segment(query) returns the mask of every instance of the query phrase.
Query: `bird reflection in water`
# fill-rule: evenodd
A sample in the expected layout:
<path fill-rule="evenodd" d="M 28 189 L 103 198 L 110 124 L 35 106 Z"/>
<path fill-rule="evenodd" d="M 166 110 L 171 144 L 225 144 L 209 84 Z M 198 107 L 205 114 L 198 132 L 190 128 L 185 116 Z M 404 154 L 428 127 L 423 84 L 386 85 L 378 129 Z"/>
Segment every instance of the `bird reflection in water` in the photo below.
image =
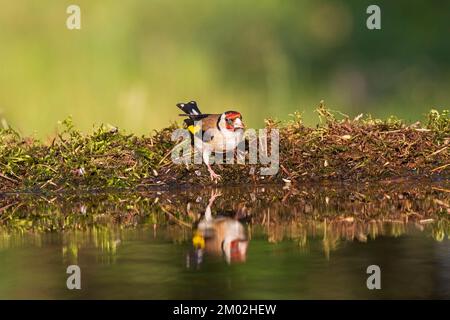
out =
<path fill-rule="evenodd" d="M 224 256 L 228 264 L 239 262 L 245 262 L 248 245 L 248 240 L 244 226 L 239 220 L 240 216 L 239 211 L 235 212 L 230 215 L 220 215 L 213 218 L 211 208 L 216 198 L 222 195 L 220 192 L 212 191 L 211 196 L 203 217 L 198 223 L 193 235 L 192 241 L 194 249 L 187 257 L 187 268 L 198 267 L 203 261 L 204 254 L 215 256 Z"/>

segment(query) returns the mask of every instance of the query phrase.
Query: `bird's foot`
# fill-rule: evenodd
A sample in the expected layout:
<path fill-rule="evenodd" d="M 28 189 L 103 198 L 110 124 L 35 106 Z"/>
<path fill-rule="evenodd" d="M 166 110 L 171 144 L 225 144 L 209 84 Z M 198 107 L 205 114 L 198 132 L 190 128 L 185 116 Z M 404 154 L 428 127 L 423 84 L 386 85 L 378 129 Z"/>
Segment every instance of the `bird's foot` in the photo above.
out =
<path fill-rule="evenodd" d="M 208 171 L 210 172 L 210 176 L 211 180 L 212 181 L 216 183 L 220 180 L 221 180 L 221 176 L 217 174 L 212 170 Z"/>
<path fill-rule="evenodd" d="M 217 188 L 216 190 L 215 188 L 211 190 L 210 202 L 214 201 L 216 199 L 221 196 L 222 196 L 222 192 L 220 192 Z"/>
<path fill-rule="evenodd" d="M 209 200 L 208 207 L 212 207 L 212 206 L 214 202 L 218 197 L 222 196 L 222 193 L 216 189 L 215 188 L 211 191 L 211 195 Z"/>

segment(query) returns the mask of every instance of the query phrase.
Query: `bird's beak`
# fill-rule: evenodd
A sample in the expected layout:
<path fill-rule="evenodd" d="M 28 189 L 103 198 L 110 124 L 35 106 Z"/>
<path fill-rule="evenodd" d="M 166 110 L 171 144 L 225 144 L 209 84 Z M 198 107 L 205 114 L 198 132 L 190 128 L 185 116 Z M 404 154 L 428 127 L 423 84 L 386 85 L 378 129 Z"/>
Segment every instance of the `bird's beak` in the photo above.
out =
<path fill-rule="evenodd" d="M 243 123 L 239 118 L 235 120 L 234 123 L 234 127 L 235 131 L 237 129 L 244 129 L 245 127 L 244 123 Z"/>

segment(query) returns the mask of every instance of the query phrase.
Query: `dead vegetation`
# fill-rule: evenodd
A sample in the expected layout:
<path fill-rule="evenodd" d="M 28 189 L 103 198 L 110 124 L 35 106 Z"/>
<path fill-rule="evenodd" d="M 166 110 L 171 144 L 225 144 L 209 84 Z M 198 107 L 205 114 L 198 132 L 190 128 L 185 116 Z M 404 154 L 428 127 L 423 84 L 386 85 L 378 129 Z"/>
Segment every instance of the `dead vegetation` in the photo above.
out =
<path fill-rule="evenodd" d="M 285 123 L 267 120 L 266 129 L 279 129 L 280 135 L 279 157 L 280 165 L 278 173 L 272 176 L 259 176 L 260 165 L 221 165 L 219 171 L 223 178 L 220 184 L 250 184 L 316 181 L 332 180 L 337 181 L 368 181 L 408 177 L 448 179 L 450 171 L 450 117 L 448 111 L 430 111 L 425 121 L 407 124 L 393 117 L 383 120 L 361 115 L 353 118 L 328 110 L 321 104 L 317 110 L 321 122 L 316 128 L 304 127 L 300 114 L 294 114 L 292 120 Z M 74 190 L 123 189 L 162 189 L 187 185 L 204 185 L 211 184 L 205 165 L 177 165 L 172 162 L 171 153 L 176 143 L 171 140 L 171 135 L 177 124 L 155 132 L 149 136 L 138 137 L 115 128 L 99 127 L 92 134 L 84 135 L 73 127 L 71 119 L 62 122 L 63 128 L 49 144 L 20 136 L 14 129 L 0 129 L 0 191 L 57 192 Z"/>

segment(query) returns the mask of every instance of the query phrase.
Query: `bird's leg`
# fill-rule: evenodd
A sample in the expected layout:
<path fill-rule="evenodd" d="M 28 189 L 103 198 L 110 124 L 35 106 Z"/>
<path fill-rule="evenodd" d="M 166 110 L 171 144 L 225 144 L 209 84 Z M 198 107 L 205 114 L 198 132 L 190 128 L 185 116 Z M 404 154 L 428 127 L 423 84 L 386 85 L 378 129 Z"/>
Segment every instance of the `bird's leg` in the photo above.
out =
<path fill-rule="evenodd" d="M 217 184 L 217 181 L 221 179 L 221 176 L 215 173 L 211 167 L 209 163 L 207 163 L 207 167 L 210 174 L 210 176 L 211 180 L 216 182 Z"/>
<path fill-rule="evenodd" d="M 211 167 L 210 163 L 209 162 L 211 150 L 203 150 L 203 159 L 207 167 L 210 174 L 211 181 L 213 181 L 217 183 L 217 181 L 221 179 L 221 176 L 215 173 Z"/>
<path fill-rule="evenodd" d="M 212 190 L 211 193 L 211 197 L 210 197 L 208 205 L 205 211 L 205 219 L 209 221 L 213 220 L 212 219 L 211 208 L 216 198 L 220 197 L 222 194 L 221 192 L 214 190 Z"/>

